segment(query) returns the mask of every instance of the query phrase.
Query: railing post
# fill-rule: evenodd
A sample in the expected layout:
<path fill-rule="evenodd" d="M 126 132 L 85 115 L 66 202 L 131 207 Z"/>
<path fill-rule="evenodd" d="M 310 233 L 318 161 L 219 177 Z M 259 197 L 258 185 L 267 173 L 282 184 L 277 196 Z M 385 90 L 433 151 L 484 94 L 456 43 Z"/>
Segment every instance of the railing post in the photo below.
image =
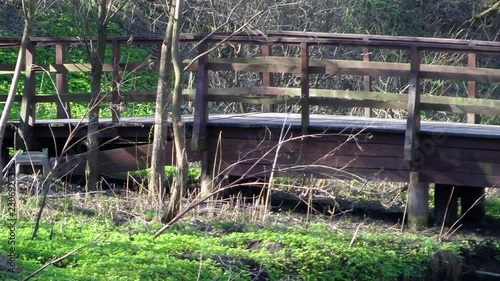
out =
<path fill-rule="evenodd" d="M 268 72 L 262 72 L 262 86 L 265 87 L 272 87 L 274 84 L 272 73 Z M 262 56 L 267 57 L 272 55 L 272 49 L 270 44 L 266 42 L 266 44 L 261 45 L 261 50 Z M 262 111 L 265 112 L 273 112 L 276 110 L 276 106 L 272 104 L 263 104 L 262 107 Z"/>
<path fill-rule="evenodd" d="M 202 55 L 198 60 L 197 78 L 194 115 L 191 145 L 193 151 L 197 151 L 201 153 L 201 194 L 211 192 L 212 186 L 212 179 L 211 170 L 208 157 L 208 141 L 207 137 L 208 109 L 208 80 L 207 55 Z M 198 47 L 198 54 L 202 54 L 207 51 L 208 47 L 206 42 L 201 42 Z"/>
<path fill-rule="evenodd" d="M 467 88 L 468 94 L 468 98 L 477 98 L 477 85 L 476 81 L 468 81 Z M 480 123 L 480 114 L 468 113 L 467 116 L 467 122 L 469 123 L 476 124 Z M 468 67 L 470 67 L 475 68 L 477 63 L 476 53 L 469 53 L 468 56 Z"/>
<path fill-rule="evenodd" d="M 20 143 L 26 150 L 30 150 L 32 146 L 31 129 L 32 126 L 35 121 L 35 100 L 36 78 L 36 73 L 33 69 L 34 65 L 36 61 L 36 51 L 35 44 L 30 41 L 27 45 L 25 60 L 25 79 L 24 90 L 21 102 L 20 123 L 20 130 L 21 134 L 18 143 Z"/>
<path fill-rule="evenodd" d="M 119 94 L 119 90 L 121 79 L 120 74 L 119 63 L 121 58 L 120 47 L 120 42 L 117 40 L 113 40 L 112 43 L 112 65 L 113 63 L 112 78 L 113 82 L 112 83 L 111 99 L 112 107 L 112 123 L 119 123 L 120 119 L 120 107 Z"/>
<path fill-rule="evenodd" d="M 364 86 L 364 91 L 369 92 L 372 90 L 372 85 L 371 76 L 369 75 L 365 75 L 363 76 Z M 363 47 L 363 61 L 365 62 L 369 62 L 370 60 L 369 52 L 370 52 L 369 48 L 367 47 Z M 372 117 L 372 109 L 368 107 L 364 108 L 365 117 Z"/>
<path fill-rule="evenodd" d="M 408 222 L 409 228 L 416 229 L 427 227 L 428 223 L 429 199 L 428 188 L 428 184 L 421 182 L 420 172 L 422 161 L 418 156 L 419 150 L 420 112 L 420 96 L 421 92 L 420 81 L 420 52 L 417 46 L 410 47 L 410 58 L 411 56 L 410 66 L 411 70 L 408 97 L 408 112 L 404 148 L 404 160 L 409 162 L 409 177 L 407 206 Z"/>
<path fill-rule="evenodd" d="M 309 55 L 308 50 L 309 44 L 304 42 L 300 44 L 301 68 L 301 79 L 300 83 L 301 89 L 301 118 L 302 134 L 305 135 L 308 133 L 309 122 L 310 117 L 309 98 L 309 88 L 310 90 L 309 81 L 309 75 L 308 71 L 309 65 Z"/>
<path fill-rule="evenodd" d="M 64 94 L 68 94 L 68 84 L 67 73 L 56 73 L 56 87 L 58 95 Z M 71 118 L 70 103 L 65 101 L 60 97 L 58 98 L 60 99 L 57 103 L 57 119 Z M 64 45 L 58 43 L 55 47 L 55 64 L 64 64 L 66 55 Z"/>

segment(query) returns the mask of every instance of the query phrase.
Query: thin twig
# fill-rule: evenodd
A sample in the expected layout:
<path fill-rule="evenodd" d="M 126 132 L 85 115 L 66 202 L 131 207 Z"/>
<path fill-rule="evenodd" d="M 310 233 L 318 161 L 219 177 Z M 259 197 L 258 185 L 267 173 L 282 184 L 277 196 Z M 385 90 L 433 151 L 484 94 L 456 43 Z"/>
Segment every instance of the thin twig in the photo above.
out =
<path fill-rule="evenodd" d="M 98 241 L 96 240 L 102 235 L 100 235 L 93 240 L 79 247 L 60 257 L 55 259 L 53 259 L 32 273 L 24 279 L 22 280 L 25 281 L 30 279 L 43 270 L 49 266 L 58 262 L 59 262 L 72 255 L 76 252 L 92 244 L 94 244 Z"/>

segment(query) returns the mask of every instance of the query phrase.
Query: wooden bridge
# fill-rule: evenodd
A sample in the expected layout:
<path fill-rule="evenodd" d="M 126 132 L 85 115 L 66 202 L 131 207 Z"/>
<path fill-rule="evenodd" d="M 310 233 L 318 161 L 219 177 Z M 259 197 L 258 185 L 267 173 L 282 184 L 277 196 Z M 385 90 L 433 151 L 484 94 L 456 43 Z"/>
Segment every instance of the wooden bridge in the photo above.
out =
<path fill-rule="evenodd" d="M 184 34 L 181 38 L 183 48 L 190 57 L 185 60 L 189 83 L 185 91 L 186 99 L 194 103 L 194 113 L 184 117 L 190 143 L 188 154 L 190 161 L 201 161 L 203 185 L 208 185 L 211 179 L 226 175 L 265 178 L 271 176 L 341 178 L 408 182 L 408 219 L 411 227 L 420 227 L 428 224 L 429 183 L 435 183 L 435 215 L 438 220 L 456 221 L 459 198 L 467 220 L 479 220 L 484 214 L 482 197 L 485 187 L 497 187 L 500 182 L 500 126 L 478 124 L 481 118 L 500 115 L 499 87 L 500 77 L 500 42 L 404 37 L 290 32 L 276 31 L 263 34 L 242 33 L 231 36 L 216 34 Z M 29 150 L 47 150 L 50 156 L 62 156 L 56 174 L 82 174 L 85 161 L 86 120 L 70 115 L 72 104 L 90 102 L 90 93 L 70 93 L 72 72 L 90 72 L 90 64 L 67 60 L 67 51 L 84 42 L 77 38 L 33 38 L 27 52 L 24 92 L 15 98 L 20 105 L 20 120 L 12 120 L 2 149 L 7 152 L 9 147 L 23 147 Z M 100 172 L 108 174 L 147 167 L 153 118 L 146 116 L 122 116 L 123 107 L 130 103 L 154 102 L 156 90 L 126 87 L 126 74 L 158 70 L 158 60 L 156 56 L 130 61 L 130 45 L 157 51 L 163 37 L 109 37 L 110 55 L 103 67 L 111 81 L 102 95 L 102 106 L 110 109 L 110 118 L 100 118 L 101 163 Z M 55 73 L 56 95 L 37 91 L 41 76 L 36 73 Z M 53 120 L 37 119 L 36 108 L 43 103 L 55 103 L 58 107 Z M 436 116 L 443 112 L 454 114 L 463 122 L 421 121 L 421 116 Z M 374 89 L 375 78 L 381 81 L 399 80 L 399 87 L 390 92 Z M 450 83 L 439 95 L 428 95 L 428 83 Z M 2 37 L 0 48 L 14 48 L 20 45 L 20 39 Z M 221 115 L 213 109 L 222 104 L 228 108 L 238 103 L 237 112 Z M 403 112 L 402 118 L 380 118 L 380 108 L 388 112 Z M 54 52 L 53 61 L 37 62 L 39 52 Z M 333 108 L 346 108 L 357 113 L 345 116 L 331 114 Z M 0 74 L 11 74 L 15 66 L 10 64 L 0 64 Z M 217 74 L 231 78 L 217 87 L 212 78 Z M 461 96 L 445 96 L 453 87 Z M 444 58 L 441 66 L 429 59 Z M 0 95 L 0 103 L 5 101 L 6 95 Z M 448 217 L 444 217 L 448 205 Z"/>

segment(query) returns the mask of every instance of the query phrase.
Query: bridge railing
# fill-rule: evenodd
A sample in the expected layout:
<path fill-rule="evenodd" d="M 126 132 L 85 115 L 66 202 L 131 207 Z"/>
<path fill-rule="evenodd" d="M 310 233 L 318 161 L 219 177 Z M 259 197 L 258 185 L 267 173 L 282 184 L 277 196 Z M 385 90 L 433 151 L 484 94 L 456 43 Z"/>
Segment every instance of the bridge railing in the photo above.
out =
<path fill-rule="evenodd" d="M 271 111 L 274 104 L 299 105 L 302 118 L 303 133 L 307 132 L 310 116 L 310 106 L 328 105 L 366 108 L 366 116 L 371 114 L 370 108 L 384 108 L 408 110 L 408 130 L 409 137 L 419 130 L 420 111 L 428 109 L 468 114 L 468 122 L 478 122 L 478 114 L 500 115 L 500 100 L 479 98 L 477 82 L 500 83 L 500 71 L 497 66 L 493 68 L 477 67 L 477 56 L 487 55 L 500 56 L 500 42 L 473 41 L 467 40 L 384 36 L 270 31 L 264 34 L 239 33 L 229 37 L 224 34 L 184 34 L 181 38 L 182 44 L 196 44 L 198 56 L 189 69 L 196 73 L 196 89 L 184 91 L 195 103 L 193 142 L 195 148 L 202 149 L 205 145 L 209 108 L 208 102 L 233 102 L 264 105 L 264 110 Z M 84 43 L 81 38 L 34 38 L 28 47 L 25 67 L 33 72 L 45 71 L 56 74 L 57 95 L 36 95 L 37 82 L 34 75 L 26 76 L 24 94 L 16 97 L 16 101 L 21 103 L 21 129 L 26 131 L 35 119 L 36 103 L 51 102 L 58 105 L 57 118 L 67 118 L 70 102 L 90 102 L 90 93 L 77 94 L 68 92 L 68 74 L 74 72 L 90 72 L 90 63 L 67 63 L 65 58 L 67 47 Z M 124 61 L 121 55 L 124 46 L 133 44 L 159 46 L 164 38 L 159 36 L 145 37 L 109 37 L 108 42 L 111 46 L 111 60 L 104 64 L 104 71 L 112 74 L 112 86 L 110 92 L 103 96 L 103 100 L 111 103 L 113 121 L 118 122 L 120 118 L 120 102 L 154 102 L 154 91 L 121 91 L 122 71 L 158 71 L 158 63 L 156 59 L 145 61 Z M 209 88 L 210 76 L 219 71 L 261 73 L 261 86 L 241 88 Z M 446 79 L 467 81 L 467 97 L 431 96 L 423 94 L 420 83 L 424 79 Z M 313 88 L 309 80 L 312 75 L 357 75 L 363 77 L 363 90 L 357 90 Z M 461 66 L 422 64 L 422 54 L 429 51 L 467 54 L 468 64 Z M 321 59 L 313 56 L 310 49 L 319 47 L 342 47 L 361 50 L 362 60 Z M 222 58 L 214 57 L 211 51 L 225 44 L 259 46 L 261 56 Z M 404 92 L 389 93 L 372 91 L 372 78 L 381 76 L 388 77 L 402 77 L 408 80 L 408 90 Z M 405 63 L 376 61 L 369 60 L 371 53 L 381 49 L 401 50 L 408 53 L 409 60 Z M 42 47 L 55 46 L 55 64 L 36 64 L 36 46 Z M 278 87 L 273 78 L 276 73 L 296 75 L 299 79 L 298 87 Z M 297 57 L 280 56 L 272 52 L 277 46 L 295 46 L 300 51 Z M 0 38 L 0 47 L 14 47 L 19 45 L 19 38 Z M 14 66 L 10 64 L 0 64 L 0 73 L 12 73 Z M 5 96 L 0 96 L 0 102 L 5 100 Z M 192 61 L 186 60 L 186 65 Z"/>
<path fill-rule="evenodd" d="M 241 34 L 228 38 L 222 35 L 209 36 L 200 46 L 200 53 L 206 50 L 208 44 L 216 44 L 222 41 L 233 44 L 251 44 L 260 46 L 262 55 L 257 57 L 210 58 L 206 56 L 200 58 L 197 65 L 198 69 L 196 96 L 195 124 L 193 134 L 193 144 L 195 148 L 203 148 L 206 137 L 206 125 L 208 118 L 208 102 L 233 102 L 267 105 L 266 110 L 271 109 L 269 105 L 284 104 L 299 104 L 301 109 L 303 133 L 307 132 L 310 116 L 310 105 L 328 105 L 366 108 L 366 116 L 371 112 L 370 108 L 386 108 L 407 110 L 407 137 L 405 158 L 411 160 L 415 136 L 419 130 L 421 110 L 443 111 L 468 114 L 468 122 L 477 123 L 479 114 L 500 115 L 500 100 L 479 98 L 476 84 L 481 82 L 494 83 L 500 82 L 500 68 L 476 67 L 477 55 L 500 56 L 500 42 L 471 41 L 466 40 L 383 36 L 288 32 L 279 31 L 256 35 Z M 210 73 L 215 71 L 257 72 L 262 74 L 262 86 L 245 88 L 209 88 L 207 83 Z M 364 83 L 362 91 L 312 88 L 309 79 L 314 74 L 338 76 L 339 75 L 362 75 Z M 467 97 L 436 96 L 424 95 L 421 86 L 423 79 L 467 80 Z M 317 46 L 334 47 L 347 47 L 363 50 L 363 60 L 318 59 L 311 57 L 310 49 Z M 371 92 L 371 79 L 378 76 L 395 77 L 403 77 L 408 80 L 407 91 L 398 93 Z M 426 64 L 422 62 L 423 53 L 429 51 L 466 54 L 469 62 L 464 66 Z M 408 53 L 409 61 L 405 63 L 369 61 L 369 53 L 378 49 L 390 49 L 403 50 Z M 272 73 L 286 73 L 298 75 L 300 79 L 299 87 L 294 88 L 273 86 Z M 272 47 L 278 45 L 297 46 L 300 51 L 299 57 L 284 57 L 272 56 Z"/>

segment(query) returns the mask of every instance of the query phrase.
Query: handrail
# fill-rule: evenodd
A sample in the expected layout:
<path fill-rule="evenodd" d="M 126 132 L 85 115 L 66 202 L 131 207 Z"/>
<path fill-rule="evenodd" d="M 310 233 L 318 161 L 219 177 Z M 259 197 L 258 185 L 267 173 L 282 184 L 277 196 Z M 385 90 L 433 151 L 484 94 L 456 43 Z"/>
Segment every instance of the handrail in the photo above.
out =
<path fill-rule="evenodd" d="M 196 43 L 200 57 L 190 67 L 190 71 L 196 71 L 197 82 L 196 94 L 190 96 L 195 102 L 195 120 L 193 132 L 193 148 L 201 150 L 206 149 L 206 128 L 208 120 L 208 101 L 242 101 L 251 103 L 276 104 L 287 102 L 286 98 L 276 97 L 276 93 L 287 95 L 294 89 L 285 90 L 274 87 L 271 73 L 292 73 L 300 75 L 300 86 L 298 95 L 290 94 L 288 101 L 295 100 L 301 105 L 303 133 L 307 133 L 310 105 L 321 104 L 338 104 L 365 107 L 370 114 L 370 107 L 378 107 L 387 106 L 401 109 L 405 103 L 413 116 L 418 119 L 420 108 L 426 108 L 469 113 L 471 118 L 477 121 L 477 113 L 497 114 L 498 102 L 478 99 L 466 105 L 463 98 L 434 98 L 420 97 L 418 86 L 420 79 L 456 79 L 469 81 L 469 98 L 477 98 L 476 82 L 500 82 L 500 70 L 495 68 L 481 68 L 476 66 L 477 54 L 489 54 L 500 55 L 500 42 L 476 41 L 471 40 L 347 34 L 339 34 L 281 31 L 270 31 L 263 33 L 241 32 L 228 37 L 228 34 L 182 34 L 180 38 L 182 43 Z M 58 117 L 66 116 L 62 112 L 68 111 L 69 102 L 85 101 L 90 95 L 68 95 L 67 73 L 77 71 L 90 71 L 90 65 L 83 63 L 65 63 L 65 45 L 82 44 L 83 39 L 76 37 L 61 38 L 33 37 L 30 46 L 28 63 L 25 68 L 33 73 L 37 71 L 57 72 L 56 82 L 59 96 L 34 95 L 35 80 L 31 78 L 21 101 L 24 119 L 34 121 L 34 107 L 26 103 L 58 102 Z M 120 122 L 119 103 L 125 101 L 153 101 L 154 92 L 143 92 L 119 93 L 117 89 L 120 84 L 120 71 L 141 70 L 158 70 L 158 61 L 120 63 L 120 46 L 126 44 L 160 44 L 163 40 L 163 36 L 112 36 L 107 38 L 108 43 L 112 45 L 112 61 L 103 65 L 104 71 L 112 72 L 113 89 L 110 96 L 104 100 L 112 102 L 113 122 Z M 221 88 L 217 94 L 208 88 L 208 79 L 210 71 L 245 71 L 262 73 L 263 92 L 256 88 L 253 93 L 243 90 L 242 93 L 253 94 L 259 92 L 256 97 L 243 97 L 239 95 L 226 95 Z M 362 75 L 365 84 L 364 91 L 347 93 L 340 90 L 326 98 L 324 90 L 311 88 L 308 81 L 310 74 L 351 75 Z M 370 76 L 394 76 L 411 78 L 410 86 L 416 87 L 412 95 L 401 99 L 399 94 L 388 94 L 382 95 L 370 92 Z M 261 45 L 262 57 L 231 58 L 210 58 L 204 53 L 209 47 L 220 42 Z M 310 48 L 316 46 L 336 46 L 362 48 L 363 60 L 351 61 L 347 60 L 317 59 L 310 55 Z M 469 56 L 468 66 L 429 65 L 420 63 L 420 53 L 428 50 L 435 50 L 451 52 L 466 52 Z M 391 48 L 408 50 L 412 59 L 410 63 L 379 62 L 368 59 L 370 51 L 379 48 Z M 36 65 L 36 46 L 56 46 L 56 64 Z M 273 56 L 271 45 L 291 45 L 299 47 L 300 55 L 295 58 Z M 419 120 L 413 120 L 408 123 L 408 141 L 412 142 L 419 130 Z M 0 37 L 0 47 L 12 47 L 21 42 L 19 37 Z M 8 73 L 13 70 L 13 65 L 0 63 L 0 74 Z M 417 149 L 410 143 L 407 147 L 409 152 Z M 192 61 L 187 60 L 183 62 L 187 65 Z"/>
<path fill-rule="evenodd" d="M 395 36 L 373 35 L 347 34 L 308 32 L 282 31 L 268 31 L 264 33 L 240 32 L 235 34 L 209 33 L 187 33 L 181 34 L 180 39 L 181 43 L 197 42 L 204 41 L 211 43 L 216 43 L 226 39 L 234 43 L 257 44 L 291 44 L 298 45 L 301 43 L 308 43 L 320 45 L 334 45 L 359 46 L 381 48 L 409 48 L 413 46 L 423 50 L 435 50 L 459 52 L 466 52 L 489 53 L 495 54 L 500 53 L 500 42 L 488 41 L 423 37 Z M 79 37 L 32 37 L 31 39 L 34 44 L 42 46 L 48 46 L 60 44 L 79 44 L 87 39 Z M 163 36 L 153 35 L 155 36 L 109 36 L 106 41 L 110 43 L 114 41 L 143 44 L 151 44 L 163 42 Z M 11 47 L 20 46 L 21 37 L 0 37 L 0 48 L 5 47 Z"/>

